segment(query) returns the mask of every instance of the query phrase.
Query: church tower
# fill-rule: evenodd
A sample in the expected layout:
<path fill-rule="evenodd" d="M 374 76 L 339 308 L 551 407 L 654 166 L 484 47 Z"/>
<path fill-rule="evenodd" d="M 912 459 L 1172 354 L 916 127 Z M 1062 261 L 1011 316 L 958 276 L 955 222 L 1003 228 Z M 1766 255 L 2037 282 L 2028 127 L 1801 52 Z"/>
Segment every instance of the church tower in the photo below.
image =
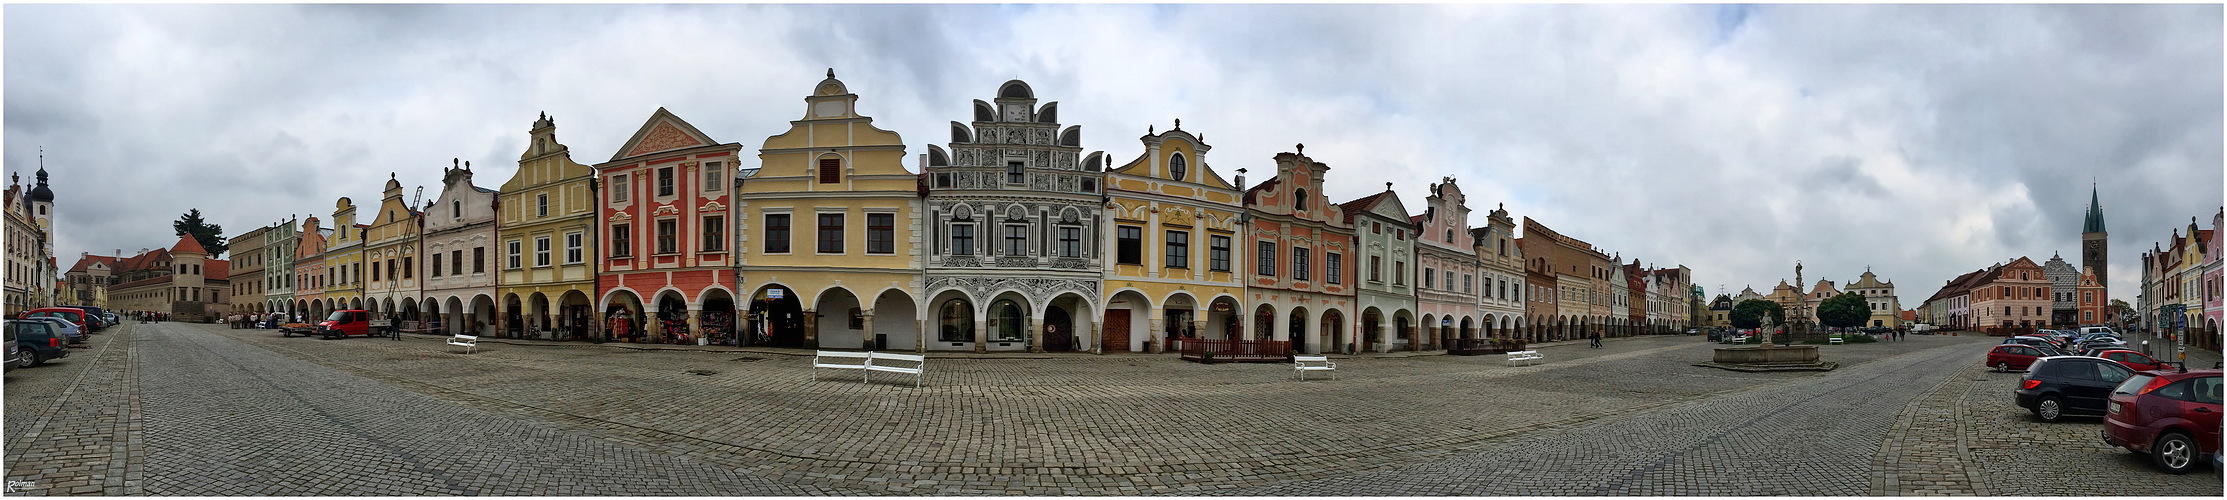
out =
<path fill-rule="evenodd" d="M 35 174 L 36 182 L 26 196 L 29 212 L 34 222 L 45 236 L 43 240 L 43 255 L 53 256 L 54 233 L 54 212 L 53 206 L 54 195 L 48 184 L 49 175 L 43 167 L 43 151 L 40 155 L 40 165 Z"/>
<path fill-rule="evenodd" d="M 2098 283 L 2108 286 L 2108 270 L 2107 265 L 2108 245 L 2104 219 L 2100 206 L 2099 197 L 2092 186 L 2091 203 L 2086 214 L 2082 235 L 2082 267 L 2084 272 L 2093 272 Z"/>

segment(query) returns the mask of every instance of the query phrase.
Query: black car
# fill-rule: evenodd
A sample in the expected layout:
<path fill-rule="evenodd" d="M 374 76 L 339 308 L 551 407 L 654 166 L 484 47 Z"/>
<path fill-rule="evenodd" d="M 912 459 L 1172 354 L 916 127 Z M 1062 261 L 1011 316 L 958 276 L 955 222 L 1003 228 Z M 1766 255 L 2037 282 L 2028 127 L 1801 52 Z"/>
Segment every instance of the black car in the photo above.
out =
<path fill-rule="evenodd" d="M 2072 356 L 2051 356 L 2038 359 L 2027 370 L 2014 391 L 2016 401 L 2019 406 L 2028 409 L 2044 422 L 2055 422 L 2071 414 L 2100 416 L 2106 414 L 2111 390 L 2135 372 L 2116 362 L 2099 358 Z"/>
<path fill-rule="evenodd" d="M 36 366 L 50 360 L 68 357 L 69 351 L 59 329 L 52 324 L 42 321 L 26 321 L 8 320 L 0 328 L 4 328 L 15 338 L 20 352 L 18 362 L 20 367 Z"/>
<path fill-rule="evenodd" d="M 1709 329 L 1707 332 L 1707 341 L 1713 343 L 1720 342 L 1725 332 L 1717 329 Z"/>

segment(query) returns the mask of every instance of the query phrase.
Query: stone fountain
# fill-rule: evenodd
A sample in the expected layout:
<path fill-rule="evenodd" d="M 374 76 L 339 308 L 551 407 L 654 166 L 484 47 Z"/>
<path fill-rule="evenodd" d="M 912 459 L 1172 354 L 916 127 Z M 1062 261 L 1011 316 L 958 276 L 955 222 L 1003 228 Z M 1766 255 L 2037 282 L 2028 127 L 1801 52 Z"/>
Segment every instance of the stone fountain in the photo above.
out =
<path fill-rule="evenodd" d="M 1738 371 L 1756 372 L 1765 371 L 1828 371 L 1837 368 L 1837 362 L 1820 361 L 1817 345 L 1774 345 L 1772 341 L 1773 323 L 1766 314 L 1760 331 L 1765 332 L 1762 343 L 1757 346 L 1716 347 L 1712 361 L 1695 365 Z M 1802 338 L 1807 333 L 1809 322 L 1807 309 L 1797 305 L 1789 316 L 1788 327 L 1789 339 Z M 1795 291 L 1802 291 L 1802 265 L 1797 262 Z"/>

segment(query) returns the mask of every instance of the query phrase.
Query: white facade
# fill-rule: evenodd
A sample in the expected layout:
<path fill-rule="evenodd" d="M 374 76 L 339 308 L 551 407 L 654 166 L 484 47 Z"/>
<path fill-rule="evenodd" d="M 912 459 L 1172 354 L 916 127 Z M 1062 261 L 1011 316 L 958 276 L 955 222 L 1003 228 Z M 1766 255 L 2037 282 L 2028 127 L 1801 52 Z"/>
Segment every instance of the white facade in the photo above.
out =
<path fill-rule="evenodd" d="M 470 318 L 480 318 L 478 335 L 494 335 L 493 311 L 496 275 L 492 261 L 496 258 L 495 191 L 472 185 L 472 171 L 465 168 L 445 169 L 442 192 L 424 212 L 425 222 L 422 302 L 429 318 L 437 316 L 443 333 L 463 333 L 472 322 Z M 551 251 L 563 252 L 561 247 Z"/>

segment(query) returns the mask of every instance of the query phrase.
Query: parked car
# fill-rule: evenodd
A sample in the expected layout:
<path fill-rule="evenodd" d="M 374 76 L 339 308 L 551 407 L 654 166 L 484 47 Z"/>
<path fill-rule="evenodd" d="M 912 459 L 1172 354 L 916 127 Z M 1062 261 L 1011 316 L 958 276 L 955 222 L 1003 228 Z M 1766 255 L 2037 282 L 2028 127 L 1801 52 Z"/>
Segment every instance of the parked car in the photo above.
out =
<path fill-rule="evenodd" d="M 2075 356 L 2052 356 L 2036 359 L 2013 392 L 2018 405 L 2031 411 L 2044 422 L 2056 422 L 2068 415 L 2102 415 L 2106 413 L 2110 392 L 2135 372 L 2122 365 L 2106 359 Z"/>
<path fill-rule="evenodd" d="M 0 328 L 0 334 L 4 334 L 4 340 L 0 340 L 0 343 L 5 343 L 5 358 L 4 363 L 0 363 L 0 372 L 11 371 L 23 361 L 22 354 L 23 349 L 17 343 L 17 328 L 11 327 Z"/>
<path fill-rule="evenodd" d="M 2131 370 L 2142 371 L 2167 369 L 2169 365 L 2137 351 L 2121 349 L 2104 349 L 2089 356 L 2106 359 L 2117 362 Z"/>
<path fill-rule="evenodd" d="M 2053 348 L 2059 348 L 2063 345 L 2048 339 L 2042 337 L 2028 336 L 2013 336 L 2005 339 L 2002 344 L 2021 344 L 2043 346 Z"/>
<path fill-rule="evenodd" d="M 104 309 L 93 306 L 70 305 L 57 306 L 82 310 L 88 312 L 88 319 L 94 323 L 92 331 L 98 331 L 104 329 L 109 326 L 116 324 L 107 320 Z"/>
<path fill-rule="evenodd" d="M 30 310 L 18 315 L 19 319 L 38 317 L 57 317 L 67 320 L 83 329 L 88 327 L 88 322 L 91 321 L 86 312 L 80 309 L 63 307 L 45 307 Z"/>
<path fill-rule="evenodd" d="M 64 319 L 55 317 L 35 317 L 25 319 L 25 321 L 33 321 L 49 323 L 55 326 L 63 336 L 67 344 L 86 344 L 89 338 L 82 329 Z"/>
<path fill-rule="evenodd" d="M 1706 340 L 1713 343 L 1722 341 L 1725 335 L 1723 331 L 1714 329 L 1712 329 L 1707 332 Z"/>
<path fill-rule="evenodd" d="M 17 367 L 36 366 L 50 360 L 68 357 L 70 350 L 64 346 L 64 341 L 56 327 L 50 323 L 38 321 L 7 320 L 4 325 L 0 325 L 13 334 L 16 344 L 21 352 Z"/>
<path fill-rule="evenodd" d="M 318 323 L 317 330 L 324 338 L 331 339 L 343 338 L 349 336 L 367 336 L 371 333 L 370 328 L 371 313 L 366 310 L 336 310 L 331 313 L 325 321 Z"/>
<path fill-rule="evenodd" d="M 112 312 L 103 312 L 102 315 L 110 325 L 116 325 L 121 324 L 120 317 Z"/>
<path fill-rule="evenodd" d="M 2200 466 L 2204 455 L 2210 455 L 2216 467 L 2221 451 L 2222 370 L 2162 371 L 2137 372 L 2114 388 L 2110 395 L 2102 438 L 2108 444 L 2122 447 L 2136 453 L 2149 453 L 2157 466 L 2164 472 L 2178 474 L 2189 472 Z"/>
<path fill-rule="evenodd" d="M 2074 350 L 2085 350 L 2098 348 L 2109 349 L 2128 349 L 2130 346 L 2126 343 L 2114 340 L 2097 340 L 2076 344 Z"/>
<path fill-rule="evenodd" d="M 1994 347 L 1989 353 L 1984 361 L 1985 366 L 1993 367 L 1996 372 L 2005 372 L 2016 369 L 2021 370 L 2027 369 L 2036 360 L 2042 357 L 2052 355 L 2041 347 L 2021 344 L 2001 344 Z"/>
<path fill-rule="evenodd" d="M 2116 337 L 2121 336 L 2118 332 L 2108 327 L 2096 326 L 2092 326 L 2088 327 L 2082 327 L 2080 330 L 2081 334 L 2085 335 L 2096 334 L 2107 334 Z"/>

